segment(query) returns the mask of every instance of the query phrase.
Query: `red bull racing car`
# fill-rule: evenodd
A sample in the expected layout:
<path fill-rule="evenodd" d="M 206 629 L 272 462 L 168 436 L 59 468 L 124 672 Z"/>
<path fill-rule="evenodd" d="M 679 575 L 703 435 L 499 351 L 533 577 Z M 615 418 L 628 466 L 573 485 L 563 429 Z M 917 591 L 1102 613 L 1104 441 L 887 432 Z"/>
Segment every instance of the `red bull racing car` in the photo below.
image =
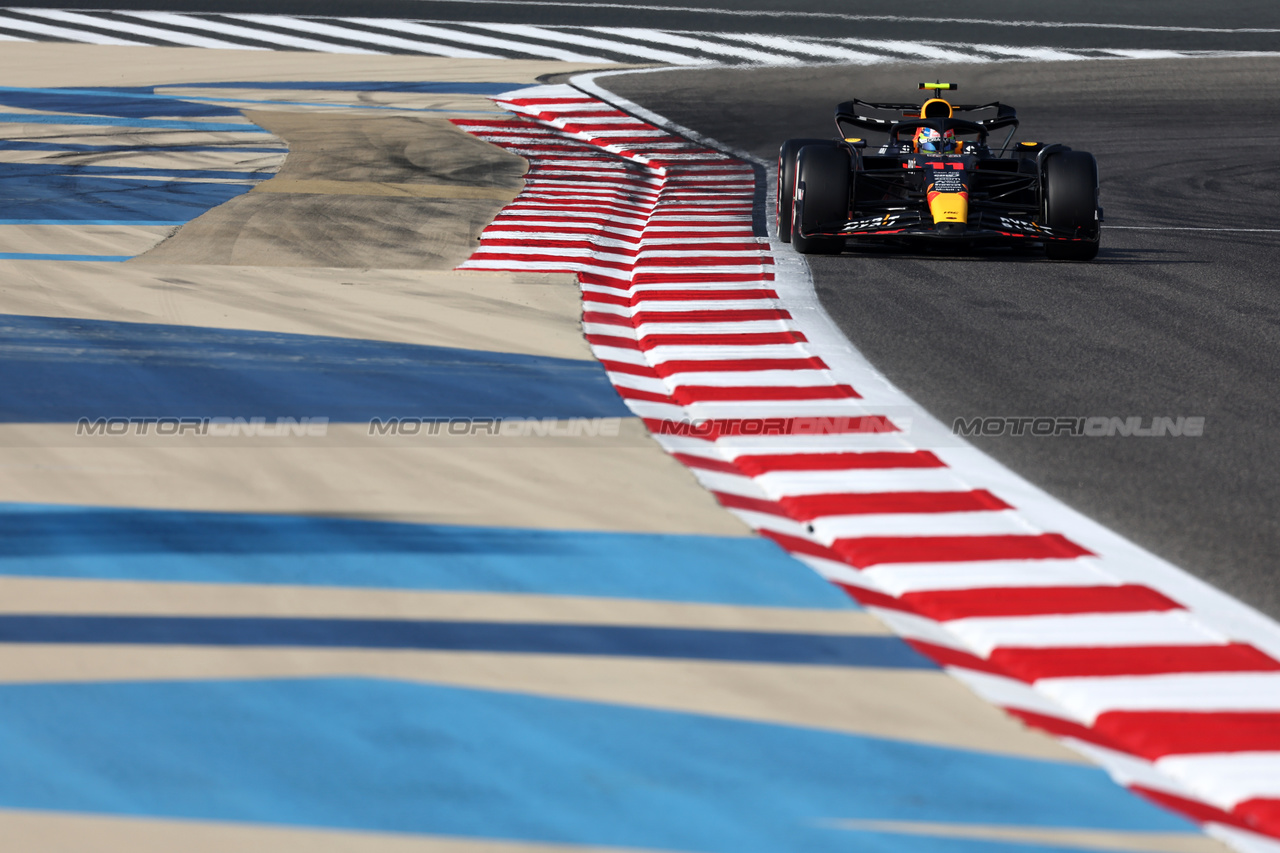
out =
<path fill-rule="evenodd" d="M 953 105 L 936 93 L 957 88 L 953 83 L 920 83 L 932 95 L 921 105 L 865 102 L 855 99 L 836 106 L 837 139 L 791 139 L 781 146 L 778 165 L 777 220 L 779 237 L 803 253 L 839 253 L 849 245 L 942 243 L 958 247 L 985 245 L 1042 247 L 1050 259 L 1089 260 L 1097 256 L 1102 215 L 1099 205 L 1097 165 L 1093 155 L 1059 144 L 1011 143 L 1019 123 L 1014 108 L 997 102 L 979 105 Z M 888 138 L 874 150 L 863 138 L 851 135 L 851 127 L 883 133 Z M 1008 134 L 998 148 L 988 144 L 989 133 L 1008 128 Z"/>

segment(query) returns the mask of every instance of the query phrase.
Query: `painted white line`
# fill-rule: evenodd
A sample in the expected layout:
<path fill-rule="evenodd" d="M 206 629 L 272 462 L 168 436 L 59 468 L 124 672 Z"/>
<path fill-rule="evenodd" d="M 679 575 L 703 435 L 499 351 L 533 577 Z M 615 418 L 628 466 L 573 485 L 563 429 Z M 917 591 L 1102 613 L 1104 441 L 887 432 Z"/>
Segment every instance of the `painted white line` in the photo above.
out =
<path fill-rule="evenodd" d="M 619 41 L 578 35 L 554 29 L 528 25 L 475 23 L 469 22 L 468 26 L 539 40 L 547 41 L 553 44 L 568 44 L 608 51 L 617 54 L 632 56 L 654 61 L 688 65 L 706 64 L 708 60 L 691 55 L 656 49 Z"/>
<path fill-rule="evenodd" d="M 457 47 L 421 42 L 344 27 L 311 19 L 280 15 L 246 14 L 230 14 L 226 16 L 239 20 L 351 41 L 367 43 L 386 48 L 397 48 L 411 50 L 419 53 L 458 58 L 502 58 L 495 54 Z"/>
<path fill-rule="evenodd" d="M 793 55 L 816 57 L 820 59 L 858 64 L 874 64 L 883 62 L 887 59 L 883 54 L 849 50 L 841 47 L 836 43 L 818 40 L 809 41 L 793 38 L 763 34 L 720 33 L 721 38 L 742 42 Z"/>
<path fill-rule="evenodd" d="M 98 33 L 22 20 L 0 14 L 0 26 L 8 29 L 21 31 L 79 42 L 106 45 L 141 46 L 147 43 L 109 36 Z"/>
<path fill-rule="evenodd" d="M 1225 808 L 1230 808 L 1241 801 L 1259 797 L 1280 798 L 1280 752 L 1254 752 L 1248 753 L 1209 754 L 1174 756 L 1157 760 L 1155 764 L 1159 769 L 1181 780 L 1203 792 L 1207 799 Z"/>
<path fill-rule="evenodd" d="M 265 47 L 245 45 L 179 31 L 173 31 L 116 20 L 107 21 L 80 13 L 58 10 L 36 9 L 23 9 L 24 13 L 66 23 L 102 28 L 106 27 L 119 32 L 160 39 L 185 46 L 217 49 L 270 50 Z"/>
<path fill-rule="evenodd" d="M 1050 587 L 1116 585 L 1113 577 L 1098 567 L 1093 559 L 1082 558 L 1071 560 L 1022 560 L 976 561 L 966 563 L 960 571 L 955 563 L 930 563 L 882 565 L 866 569 L 861 573 L 879 587 L 895 596 L 913 592 L 1040 586 Z"/>
<path fill-rule="evenodd" d="M 687 36 L 693 35 L 706 36 L 719 34 L 697 32 L 681 35 L 676 32 L 624 27 L 590 27 L 591 31 L 666 44 L 676 47 L 684 48 L 717 55 L 730 56 L 760 64 L 778 64 L 784 59 L 774 54 L 708 40 L 704 38 L 692 38 Z"/>
<path fill-rule="evenodd" d="M 345 19 L 359 24 L 437 39 L 441 39 L 475 47 L 488 47 L 530 56 L 572 62 L 609 62 L 602 57 L 553 47 L 493 37 L 470 32 L 450 29 L 435 22 L 430 23 L 400 20 L 354 17 Z"/>
<path fill-rule="evenodd" d="M 814 537 L 827 544 L 839 539 L 866 537 L 956 536 L 1022 534 L 1033 532 L 1015 511 L 990 511 L 940 513 L 893 513 L 821 516 L 811 522 Z"/>
<path fill-rule="evenodd" d="M 1184 610 L 1149 613 L 1093 614 L 961 619 L 947 622 L 946 627 L 985 657 L 998 648 L 1094 648 L 1148 646 L 1194 646 L 1223 644 L 1227 638 L 1190 617 Z M 959 566 L 955 571 L 962 572 L 965 567 Z"/>
<path fill-rule="evenodd" d="M 1101 713 L 1114 710 L 1233 711 L 1280 711 L 1280 673 L 1180 673 L 1168 675 L 1041 679 L 1036 682 L 1036 688 L 1073 711 L 1078 717 L 1091 723 Z M 1280 780 L 1276 789 L 1280 793 Z"/>
<path fill-rule="evenodd" d="M 266 32 L 246 27 L 176 13 L 143 11 L 122 11 L 118 14 L 176 27 L 196 28 L 264 43 L 284 45 L 310 51 L 367 55 L 386 55 L 383 51 L 369 50 L 272 32 Z"/>
<path fill-rule="evenodd" d="M 989 60 L 985 57 L 971 53 L 948 49 L 929 42 L 916 42 L 893 40 L 881 40 L 854 38 L 842 38 L 838 40 L 843 44 L 902 55 L 907 58 L 921 61 L 970 62 L 988 62 Z"/>

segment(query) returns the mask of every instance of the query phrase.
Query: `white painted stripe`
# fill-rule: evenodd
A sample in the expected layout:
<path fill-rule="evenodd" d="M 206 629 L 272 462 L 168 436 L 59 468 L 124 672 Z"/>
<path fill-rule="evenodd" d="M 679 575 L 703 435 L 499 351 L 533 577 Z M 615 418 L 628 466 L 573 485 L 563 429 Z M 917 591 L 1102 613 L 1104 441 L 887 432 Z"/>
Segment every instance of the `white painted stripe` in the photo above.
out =
<path fill-rule="evenodd" d="M 919 61 L 941 61 L 957 63 L 978 62 L 989 61 L 975 53 L 943 48 L 934 43 L 893 40 L 881 40 L 850 38 L 840 38 L 838 42 L 856 47 L 868 48 L 874 51 L 900 54 Z"/>
<path fill-rule="evenodd" d="M 804 388 L 831 387 L 835 385 L 829 373 L 819 370 L 760 370 L 752 371 L 680 372 L 666 378 L 673 387 L 692 386 L 723 387 L 763 387 Z"/>
<path fill-rule="evenodd" d="M 71 28 L 23 20 L 0 14 L 0 25 L 7 29 L 16 30 L 84 43 L 108 45 L 139 46 L 146 43 Z"/>
<path fill-rule="evenodd" d="M 840 583 L 880 592 L 859 570 L 845 564 L 810 555 L 796 553 L 791 555 L 804 563 L 824 578 L 835 583 Z"/>
<path fill-rule="evenodd" d="M 1255 798 L 1280 798 L 1280 752 L 1238 752 L 1167 756 L 1153 762 L 1158 769 L 1181 781 L 1211 803 L 1228 810 L 1243 801 Z"/>
<path fill-rule="evenodd" d="M 612 53 L 643 58 L 660 62 L 667 62 L 685 65 L 705 64 L 708 60 L 692 55 L 645 47 L 618 41 L 574 34 L 559 30 L 529 25 L 473 23 L 467 23 L 471 27 L 501 32 L 508 35 L 546 41 L 556 44 L 567 44 L 607 51 Z"/>
<path fill-rule="evenodd" d="M 954 563 L 906 563 L 875 566 L 863 571 L 881 590 L 896 596 L 911 592 L 988 588 L 1116 585 L 1116 579 L 1100 569 L 1092 559 L 1081 558 L 1073 560 L 1016 560 L 967 562 L 962 565 Z"/>
<path fill-rule="evenodd" d="M 496 225 L 485 230 L 481 245 L 495 239 L 512 240 L 520 240 L 526 243 L 535 245 L 540 242 L 548 242 L 569 240 L 590 242 L 593 246 L 626 250 L 635 248 L 636 243 L 632 241 L 595 234 L 586 234 L 569 232 L 549 233 L 515 230 L 506 230 Z M 597 292 L 618 295 L 618 290 L 601 288 L 588 290 L 585 286 L 584 292 Z"/>
<path fill-rule="evenodd" d="M 608 361 L 648 366 L 648 362 L 645 358 L 643 353 L 633 350 L 597 345 L 592 345 L 592 351 L 596 358 L 602 361 Z"/>
<path fill-rule="evenodd" d="M 970 669 L 951 666 L 946 669 L 985 700 L 1000 707 L 1018 709 L 1063 719 L 1071 719 L 1066 711 L 1025 683 L 1020 681 Z"/>
<path fill-rule="evenodd" d="M 1048 47 L 1030 47 L 1007 45 L 999 45 L 982 43 L 972 45 L 973 49 L 985 53 L 1014 58 L 1044 61 L 1065 61 L 1078 60 L 1083 58 L 1075 53 Z"/>
<path fill-rule="evenodd" d="M 570 237 L 578 236 L 583 229 L 597 232 L 633 236 L 638 236 L 644 232 L 642 224 L 629 224 L 611 219 L 606 222 L 568 222 L 562 221 L 553 223 L 548 219 L 533 213 L 499 213 L 494 222 L 506 226 L 538 227 L 543 228 L 553 224 L 565 229 L 562 233 Z M 581 212 L 564 212 L 563 217 L 570 220 L 577 218 L 587 219 L 593 216 L 598 219 L 600 215 Z M 642 223 L 644 220 L 630 220 L 635 223 Z M 544 233 L 555 235 L 556 231 L 549 231 Z"/>
<path fill-rule="evenodd" d="M 774 344 L 755 347 L 727 346 L 657 346 L 648 351 L 650 361 L 655 364 L 678 360 L 709 359 L 769 358 L 786 358 L 807 357 L 808 353 L 800 344 Z"/>
<path fill-rule="evenodd" d="M 174 31 L 116 20 L 99 18 L 84 14 L 59 10 L 25 8 L 20 11 L 26 14 L 83 26 L 93 26 L 110 30 L 164 40 L 185 46 L 219 49 L 269 50 L 269 48 L 245 45 L 179 31 Z"/>
<path fill-rule="evenodd" d="M 535 246 L 498 246 L 488 247 L 482 246 L 473 257 L 492 259 L 505 256 L 535 256 L 559 259 L 594 258 L 600 260 L 616 261 L 624 263 L 629 261 L 630 257 L 626 254 L 606 251 L 602 249 L 572 248 L 559 248 Z M 622 306 L 602 306 L 598 309 L 616 309 Z"/>
<path fill-rule="evenodd" d="M 169 12 L 137 11 L 118 11 L 119 14 L 170 26 L 195 28 L 261 42 L 321 52 L 368 55 L 384 55 L 383 51 L 351 47 L 273 32 L 267 32 L 237 25 Z"/>
<path fill-rule="evenodd" d="M 539 44 L 534 44 L 452 29 L 424 22 L 356 17 L 342 19 L 358 24 L 436 39 L 441 39 L 479 48 L 487 47 L 535 57 L 573 62 L 608 62 L 602 57 Z"/>
<path fill-rule="evenodd" d="M 652 314 L 691 311 L 765 310 L 781 310 L 773 299 L 765 297 L 752 300 L 661 300 L 649 299 L 638 301 L 632 306 L 615 306 L 628 316 L 643 312 Z M 637 272 L 645 268 L 637 266 Z"/>
<path fill-rule="evenodd" d="M 1196 793 L 1171 776 L 1162 772 L 1152 763 L 1130 754 L 1106 748 L 1093 743 L 1072 738 L 1064 738 L 1065 743 L 1104 768 L 1121 786 L 1137 785 L 1194 800 L 1198 798 Z"/>
<path fill-rule="evenodd" d="M 691 468 L 690 470 L 698 481 L 709 490 L 744 496 L 753 498 L 771 500 L 771 496 L 749 477 L 722 472 L 699 468 Z"/>
<path fill-rule="evenodd" d="M 686 406 L 686 411 L 691 417 L 714 419 L 784 419 L 794 417 L 833 418 L 858 416 L 866 412 L 861 400 L 850 398 L 825 398 L 812 400 L 787 400 L 779 401 L 765 400 L 741 402 L 700 401 Z M 775 438 L 779 441 L 796 441 L 797 437 L 793 435 L 780 435 Z"/>
<path fill-rule="evenodd" d="M 1037 688 L 1092 724 L 1098 714 L 1114 710 L 1261 711 L 1280 711 L 1280 673 L 1178 673 L 1138 676 L 1040 679 L 1036 684 Z"/>
<path fill-rule="evenodd" d="M 1227 638 L 1205 626 L 1184 610 L 1153 613 L 1083 614 L 1025 617 L 981 618 L 954 620 L 947 623 L 948 629 L 985 657 L 998 647 L 1031 648 L 1067 648 L 1202 645 L 1225 643 Z"/>
<path fill-rule="evenodd" d="M 725 322 L 694 322 L 688 323 L 666 322 L 645 322 L 634 327 L 640 336 L 660 334 L 735 334 L 765 332 L 779 332 L 788 330 L 790 327 L 787 321 L 773 320 Z"/>
<path fill-rule="evenodd" d="M 811 56 L 826 60 L 847 62 L 853 64 L 871 64 L 884 62 L 886 58 L 883 54 L 849 50 L 837 43 L 815 40 L 811 41 L 772 35 L 756 34 L 717 33 L 721 38 L 742 42 L 777 51 L 783 54 L 795 54 L 801 56 Z"/>
<path fill-rule="evenodd" d="M 962 651 L 967 651 L 957 638 L 936 622 L 916 615 L 896 610 L 876 607 L 866 608 L 888 626 L 894 633 L 907 639 L 912 639 Z"/>
<path fill-rule="evenodd" d="M 755 63 L 766 64 L 777 64 L 784 59 L 774 54 L 703 39 L 698 39 L 668 31 L 623 27 L 591 27 L 590 30 L 607 35 L 614 35 L 694 50 L 698 52 L 734 57 Z"/>
<path fill-rule="evenodd" d="M 735 515 L 751 528 L 760 531 L 770 531 L 790 536 L 804 536 L 807 531 L 804 525 L 788 518 L 771 514 L 728 507 L 728 511 Z"/>
<path fill-rule="evenodd" d="M 883 536 L 924 536 L 1024 534 L 1035 531 L 1012 510 L 944 513 L 896 513 L 825 516 L 811 521 L 815 536 L 828 545 L 836 539 Z"/>
<path fill-rule="evenodd" d="M 616 389 L 628 389 L 669 396 L 670 390 L 661 381 L 628 373 L 606 371 L 606 374 Z"/>
<path fill-rule="evenodd" d="M 771 471 L 756 478 L 766 490 L 777 497 L 837 493 L 913 492 L 962 491 L 971 488 L 953 472 L 947 469 L 930 468 L 926 469 L 877 469 L 818 471 Z"/>

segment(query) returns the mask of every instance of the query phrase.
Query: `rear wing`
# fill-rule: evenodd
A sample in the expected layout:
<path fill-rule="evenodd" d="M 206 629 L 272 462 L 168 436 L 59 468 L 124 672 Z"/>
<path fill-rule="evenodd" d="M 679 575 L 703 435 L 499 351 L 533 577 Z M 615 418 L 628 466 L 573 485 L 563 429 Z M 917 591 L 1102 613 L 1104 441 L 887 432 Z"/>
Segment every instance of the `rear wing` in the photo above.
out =
<path fill-rule="evenodd" d="M 843 126 L 847 124 L 866 130 L 889 133 L 894 126 L 904 119 L 919 119 L 920 105 L 914 104 L 866 102 L 858 98 L 838 104 L 835 110 L 835 122 L 842 137 L 847 136 Z M 1012 106 L 994 102 L 978 105 L 951 105 L 952 113 L 975 113 L 994 111 L 995 115 L 985 118 L 974 118 L 973 122 L 988 131 L 1006 127 L 1017 128 L 1019 123 L 1016 111 Z M 899 118 L 884 118 L 866 114 L 866 110 L 885 112 L 899 112 Z"/>

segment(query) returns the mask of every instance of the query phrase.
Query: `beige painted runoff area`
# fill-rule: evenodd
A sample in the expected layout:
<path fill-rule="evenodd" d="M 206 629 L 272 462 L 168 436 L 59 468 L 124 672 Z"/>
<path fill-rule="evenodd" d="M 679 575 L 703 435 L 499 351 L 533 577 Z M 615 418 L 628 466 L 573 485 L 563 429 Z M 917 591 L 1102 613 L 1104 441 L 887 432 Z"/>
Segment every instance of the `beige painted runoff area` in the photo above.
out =
<path fill-rule="evenodd" d="M 64 613 L 69 614 L 340 618 L 373 618 L 543 624 L 575 624 L 785 632 L 847 636 L 888 636 L 891 632 L 876 618 L 862 610 L 771 607 L 574 596 L 251 584 L 221 584 L 0 577 L 0 614 Z"/>
<path fill-rule="evenodd" d="M 289 826 L 151 818 L 106 817 L 20 810 L 0 810 L 0 833 L 6 853 L 85 853 L 89 851 L 157 851 L 191 853 L 376 853 L 643 853 L 640 849 L 539 843 L 503 840 L 301 828 Z"/>
<path fill-rule="evenodd" d="M 749 531 L 735 518 L 722 510 L 679 463 L 655 449 L 635 419 L 622 419 L 617 437 L 572 438 L 483 436 L 446 438 L 369 436 L 367 424 L 329 424 L 326 437 L 235 438 L 75 436 L 76 424 L 0 424 L 0 494 L 8 501 L 204 511 L 302 514 L 418 523 L 535 528 L 745 536 Z"/>
<path fill-rule="evenodd" d="M 551 654 L 267 647 L 258 648 L 139 645 L 0 645 L 0 681 L 14 683 L 369 677 L 482 689 L 804 727 L 1027 758 L 1084 763 L 1051 739 L 1010 725 L 1008 718 L 941 671 Z"/>
<path fill-rule="evenodd" d="M 231 850 L 270 853 L 489 853 L 642 853 L 640 849 L 573 845 L 561 845 L 503 840 L 308 829 L 256 824 L 51 814 L 37 811 L 0 810 L 0 837 L 6 838 L 6 850 L 15 853 L 82 853 L 87 850 L 181 850 L 185 853 L 223 853 Z M 973 840 L 1044 845 L 1064 849 L 1124 851 L 1128 853 L 1224 853 L 1225 849 L 1218 841 L 1194 834 L 1078 830 L 1073 828 L 984 826 L 979 825 L 833 820 L 823 824 L 834 829 Z"/>
<path fill-rule="evenodd" d="M 499 111 L 480 97 L 383 93 L 361 102 L 394 110 L 347 110 L 334 92 L 199 89 L 201 82 L 295 80 L 462 80 L 531 83 L 540 75 L 588 68 L 564 63 L 8 43 L 0 54 L 0 86 L 163 85 L 158 91 L 275 102 L 237 105 L 291 148 L 278 175 L 180 229 L 42 226 L 0 227 L 0 251 L 97 253 L 105 246 L 157 247 L 124 264 L 0 261 L 0 313 L 336 336 L 587 360 L 576 283 L 569 276 L 453 272 L 487 221 L 522 186 L 523 162 L 460 133 L 443 119 Z M 612 436 L 370 436 L 366 425 L 330 424 L 324 436 L 217 438 L 202 436 L 76 436 L 74 424 L 0 424 L 0 501 L 296 514 L 453 524 L 746 536 L 750 533 L 647 437 L 637 419 L 625 418 Z M 713 661 L 409 650 L 0 644 L 0 682 L 352 677 L 396 679 L 811 727 L 1054 761 L 1081 761 L 1054 741 L 1017 724 L 938 671 L 783 665 Z M 886 629 L 867 613 L 529 595 L 20 578 L 0 578 L 0 613 L 437 619 L 882 635 Z M 5 851 L 154 850 L 370 851 L 440 853 L 625 853 L 605 848 L 0 810 L 0 833 Z M 1201 853 L 1157 838 L 1147 849 L 1164 853 Z"/>
<path fill-rule="evenodd" d="M 23 260 L 0 260 L 0 313 L 125 322 L 169 324 L 336 337 L 472 349 L 585 360 L 592 357 L 579 325 L 580 295 L 571 275 L 553 274 L 348 269 L 240 268 L 106 263 L 63 264 Z M 53 250 L 48 246 L 23 251 Z"/>

